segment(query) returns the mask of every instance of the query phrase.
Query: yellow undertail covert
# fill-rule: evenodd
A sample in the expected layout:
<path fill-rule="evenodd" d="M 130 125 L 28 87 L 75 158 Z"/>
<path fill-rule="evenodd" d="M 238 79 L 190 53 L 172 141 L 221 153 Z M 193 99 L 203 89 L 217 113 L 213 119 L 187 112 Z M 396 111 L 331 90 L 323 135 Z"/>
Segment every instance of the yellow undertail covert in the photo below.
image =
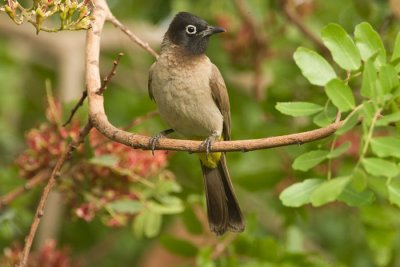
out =
<path fill-rule="evenodd" d="M 199 153 L 199 155 L 200 159 L 203 164 L 204 165 L 209 168 L 216 168 L 219 161 L 220 161 L 222 154 L 221 152 L 217 152 L 213 153 L 209 153 L 208 155 L 208 157 L 206 153 Z"/>
<path fill-rule="evenodd" d="M 215 153 L 210 153 L 209 152 L 208 157 L 206 153 L 199 153 L 199 155 L 200 159 L 203 164 L 204 165 L 209 168 L 216 168 L 221 158 L 222 154 L 222 152 L 213 152 Z M 221 136 L 218 138 L 217 139 L 218 141 L 222 141 L 225 139 Z"/>

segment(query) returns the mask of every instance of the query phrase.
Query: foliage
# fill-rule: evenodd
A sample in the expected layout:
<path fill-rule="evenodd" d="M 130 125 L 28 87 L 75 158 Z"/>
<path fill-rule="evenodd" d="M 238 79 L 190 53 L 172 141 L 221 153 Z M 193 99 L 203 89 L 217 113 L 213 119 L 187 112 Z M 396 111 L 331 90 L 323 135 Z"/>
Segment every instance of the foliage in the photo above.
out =
<path fill-rule="evenodd" d="M 89 28 L 91 19 L 90 15 L 93 5 L 89 0 L 80 1 L 74 0 L 70 1 L 64 0 L 52 0 L 46 1 L 34 0 L 31 8 L 26 8 L 16 0 L 3 0 L 5 4 L 0 5 L 0 10 L 6 13 L 18 26 L 26 21 L 34 25 L 38 34 L 41 31 L 53 32 L 65 30 L 81 30 Z M 48 27 L 44 26 L 44 22 L 52 18 L 56 18 L 57 15 L 60 22 L 60 27 Z"/>
<path fill-rule="evenodd" d="M 146 25 L 153 34 L 152 23 L 162 28 L 168 17 L 181 10 L 191 11 L 210 22 L 226 27 L 229 31 L 211 40 L 207 55 L 221 70 L 228 87 L 232 110 L 233 139 L 248 139 L 287 134 L 329 125 L 340 115 L 343 124 L 333 137 L 303 145 L 244 153 L 228 153 L 227 158 L 234 185 L 246 219 L 246 229 L 244 233 L 217 238 L 208 231 L 200 170 L 197 157 L 184 153 L 140 152 L 107 140 L 93 130 L 84 146 L 74 153 L 63 168 L 57 187 L 62 197 L 65 210 L 57 243 L 61 250 L 45 247 L 32 255 L 32 265 L 44 249 L 58 256 L 60 262 L 68 258 L 70 266 L 143 266 L 151 259 L 164 266 L 399 266 L 400 258 L 396 252 L 400 247 L 400 235 L 396 230 L 400 225 L 400 173 L 399 108 L 400 36 L 398 22 L 400 16 L 394 1 L 361 0 L 345 1 L 292 1 L 256 0 L 245 2 L 257 30 L 242 17 L 235 4 L 241 1 L 189 1 L 173 0 L 123 1 L 115 0 L 108 3 L 120 21 L 134 20 L 132 25 Z M 55 70 L 42 62 L 52 62 L 45 47 L 35 50 L 36 61 L 15 56 L 14 43 L 6 38 L 0 38 L 0 92 L 8 97 L 0 98 L 0 114 L 12 114 L 0 118 L 1 174 L 0 196 L 24 184 L 40 172 L 51 168 L 69 140 L 75 137 L 87 114 L 85 108 L 81 109 L 72 123 L 64 129 L 61 125 L 74 103 L 58 103 L 50 94 L 45 105 L 44 80 L 50 78 L 57 89 L 60 78 Z M 113 124 L 149 135 L 164 129 L 165 125 L 156 117 L 150 119 L 142 115 L 155 109 L 155 105 L 148 99 L 146 87 L 148 69 L 154 59 L 143 51 L 121 46 L 115 52 L 104 45 L 101 68 L 106 72 L 115 56 L 122 49 L 128 56 L 123 59 L 105 95 L 107 113 Z M 0 264 L 7 263 L 18 251 L 29 228 L 41 189 L 40 185 L 0 209 L 0 248 L 5 248 Z M 53 1 L 60 4 L 91 4 L 86 1 Z M 164 253 L 178 256 L 179 263 L 163 258 Z M 294 10 L 298 20 L 290 19 L 286 9 Z M 69 19 L 75 24 L 80 8 Z M 43 7 L 48 1 L 33 1 Z M 0 3 L 0 16 L 6 11 Z M 315 34 L 319 44 L 310 34 Z"/>
<path fill-rule="evenodd" d="M 289 206 L 297 206 L 309 203 L 318 206 L 337 200 L 341 200 L 351 205 L 361 205 L 372 204 L 367 199 L 373 200 L 373 187 L 363 180 L 368 176 L 362 172 L 381 178 L 381 186 L 386 187 L 387 194 L 382 196 L 395 205 L 400 206 L 397 196 L 398 190 L 396 183 L 392 178 L 396 177 L 400 171 L 398 164 L 397 140 L 396 120 L 392 120 L 390 124 L 381 122 L 385 116 L 391 117 L 398 112 L 397 104 L 399 91 L 400 56 L 396 54 L 400 47 L 400 32 L 397 36 L 394 46 L 394 51 L 389 61 L 386 61 L 386 51 L 378 34 L 373 29 L 370 24 L 364 22 L 355 27 L 355 43 L 342 27 L 336 24 L 330 24 L 322 30 L 323 41 L 331 52 L 334 60 L 344 71 L 344 77 L 338 78 L 329 63 L 315 52 L 304 48 L 298 48 L 294 55 L 295 62 L 301 69 L 304 76 L 313 84 L 325 87 L 325 92 L 328 99 L 322 111 L 315 109 L 310 113 L 311 102 L 306 106 L 302 103 L 283 103 L 288 105 L 300 107 L 299 110 L 281 110 L 278 102 L 278 109 L 283 113 L 295 116 L 317 114 L 314 119 L 321 114 L 326 114 L 326 110 L 333 106 L 338 112 L 348 114 L 343 121 L 346 131 L 350 131 L 356 127 L 357 123 L 353 123 L 349 126 L 345 124 L 356 115 L 361 124 L 360 145 L 358 159 L 353 169 L 346 173 L 340 172 L 340 178 L 332 178 L 332 165 L 328 166 L 326 181 L 314 179 L 306 180 L 298 184 L 294 184 L 282 192 L 281 199 Z M 309 151 L 296 158 L 292 166 L 298 170 L 307 171 L 326 160 L 330 161 L 340 156 L 350 148 L 351 143 L 345 143 L 340 146 L 336 145 L 335 140 L 347 134 L 342 129 L 336 136 L 332 143 L 330 150 L 319 150 Z M 358 100 L 359 104 L 356 106 L 355 95 L 361 95 Z M 294 201 L 293 195 L 297 195 L 300 203 Z M 330 118 L 326 123 L 332 123 L 335 118 Z M 359 186 L 352 183 L 361 183 L 365 185 Z M 351 88 L 350 83 L 356 87 Z"/>

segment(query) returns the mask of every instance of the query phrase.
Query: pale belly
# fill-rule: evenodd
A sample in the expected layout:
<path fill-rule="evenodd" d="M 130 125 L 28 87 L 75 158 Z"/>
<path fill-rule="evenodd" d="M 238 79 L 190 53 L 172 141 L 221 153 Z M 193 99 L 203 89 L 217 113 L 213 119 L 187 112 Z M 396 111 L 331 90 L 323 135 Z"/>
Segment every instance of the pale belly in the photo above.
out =
<path fill-rule="evenodd" d="M 202 139 L 207 137 L 214 133 L 221 135 L 223 126 L 223 117 L 211 96 L 211 92 L 203 78 L 196 78 L 189 83 L 187 79 L 179 80 L 169 79 L 168 82 L 163 82 L 164 86 L 158 86 L 152 90 L 161 117 L 166 121 L 169 126 L 177 132 L 188 138 L 198 138 Z"/>

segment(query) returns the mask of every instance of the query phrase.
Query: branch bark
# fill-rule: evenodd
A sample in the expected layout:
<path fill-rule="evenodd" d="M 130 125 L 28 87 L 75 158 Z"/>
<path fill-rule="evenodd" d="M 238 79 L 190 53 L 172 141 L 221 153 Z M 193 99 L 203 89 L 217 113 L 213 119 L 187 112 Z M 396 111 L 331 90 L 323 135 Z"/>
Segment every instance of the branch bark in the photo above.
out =
<path fill-rule="evenodd" d="M 313 42 L 319 49 L 321 51 L 325 54 L 329 54 L 329 51 L 318 36 L 311 31 L 304 23 L 291 5 L 288 1 L 283 1 L 282 4 L 283 13 L 289 21 L 290 22 L 296 26 L 299 30 L 301 32 Z"/>
<path fill-rule="evenodd" d="M 25 240 L 24 250 L 23 251 L 20 262 L 16 267 L 26 267 L 27 265 L 29 255 L 31 248 L 37 229 L 44 214 L 44 208 L 49 194 L 57 179 L 60 175 L 61 169 L 67 159 L 74 150 L 82 143 L 83 143 L 84 139 L 89 133 L 92 128 L 91 122 L 88 122 L 81 130 L 78 138 L 70 142 L 67 148 L 61 155 L 58 159 L 47 184 L 44 189 L 31 226 L 30 231 L 28 235 Z"/>
<path fill-rule="evenodd" d="M 91 122 L 96 129 L 108 138 L 115 141 L 137 149 L 150 150 L 150 137 L 124 131 L 116 127 L 109 122 L 104 109 L 104 100 L 103 96 L 96 93 L 101 85 L 99 66 L 100 44 L 101 35 L 104 24 L 107 20 L 111 20 L 113 16 L 105 0 L 95 0 L 96 9 L 93 13 L 94 19 L 92 28 L 87 31 L 86 56 L 86 87 L 88 91 L 89 107 L 89 114 Z M 301 144 L 321 139 L 331 135 L 344 123 L 338 119 L 333 123 L 326 127 L 304 132 L 280 136 L 270 137 L 258 139 L 215 142 L 210 151 L 222 151 L 226 152 L 231 151 L 250 151 L 297 144 Z M 157 150 L 169 150 L 195 152 L 205 152 L 205 148 L 201 145 L 201 141 L 170 139 L 164 138 L 159 140 L 159 142 L 156 147 Z"/>
<path fill-rule="evenodd" d="M 36 174 L 35 176 L 31 178 L 23 185 L 15 189 L 0 197 L 0 210 L 8 205 L 15 199 L 32 188 L 40 184 L 45 181 L 49 177 L 50 173 L 50 170 L 46 169 L 45 169 Z"/>

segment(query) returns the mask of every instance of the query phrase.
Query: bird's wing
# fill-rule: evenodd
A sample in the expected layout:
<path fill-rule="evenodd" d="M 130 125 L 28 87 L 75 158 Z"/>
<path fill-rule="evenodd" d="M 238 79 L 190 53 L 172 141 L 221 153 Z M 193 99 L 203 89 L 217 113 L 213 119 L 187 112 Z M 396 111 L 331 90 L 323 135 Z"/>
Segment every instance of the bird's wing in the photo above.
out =
<path fill-rule="evenodd" d="M 213 98 L 223 117 L 223 134 L 224 140 L 230 140 L 231 130 L 230 106 L 228 93 L 225 84 L 224 80 L 220 72 L 216 66 L 212 63 L 212 68 L 210 80 L 210 86 Z"/>
<path fill-rule="evenodd" d="M 148 85 L 148 92 L 150 99 L 155 101 L 153 96 L 152 89 L 152 79 L 153 71 L 155 64 L 156 63 L 153 63 L 149 70 Z"/>

